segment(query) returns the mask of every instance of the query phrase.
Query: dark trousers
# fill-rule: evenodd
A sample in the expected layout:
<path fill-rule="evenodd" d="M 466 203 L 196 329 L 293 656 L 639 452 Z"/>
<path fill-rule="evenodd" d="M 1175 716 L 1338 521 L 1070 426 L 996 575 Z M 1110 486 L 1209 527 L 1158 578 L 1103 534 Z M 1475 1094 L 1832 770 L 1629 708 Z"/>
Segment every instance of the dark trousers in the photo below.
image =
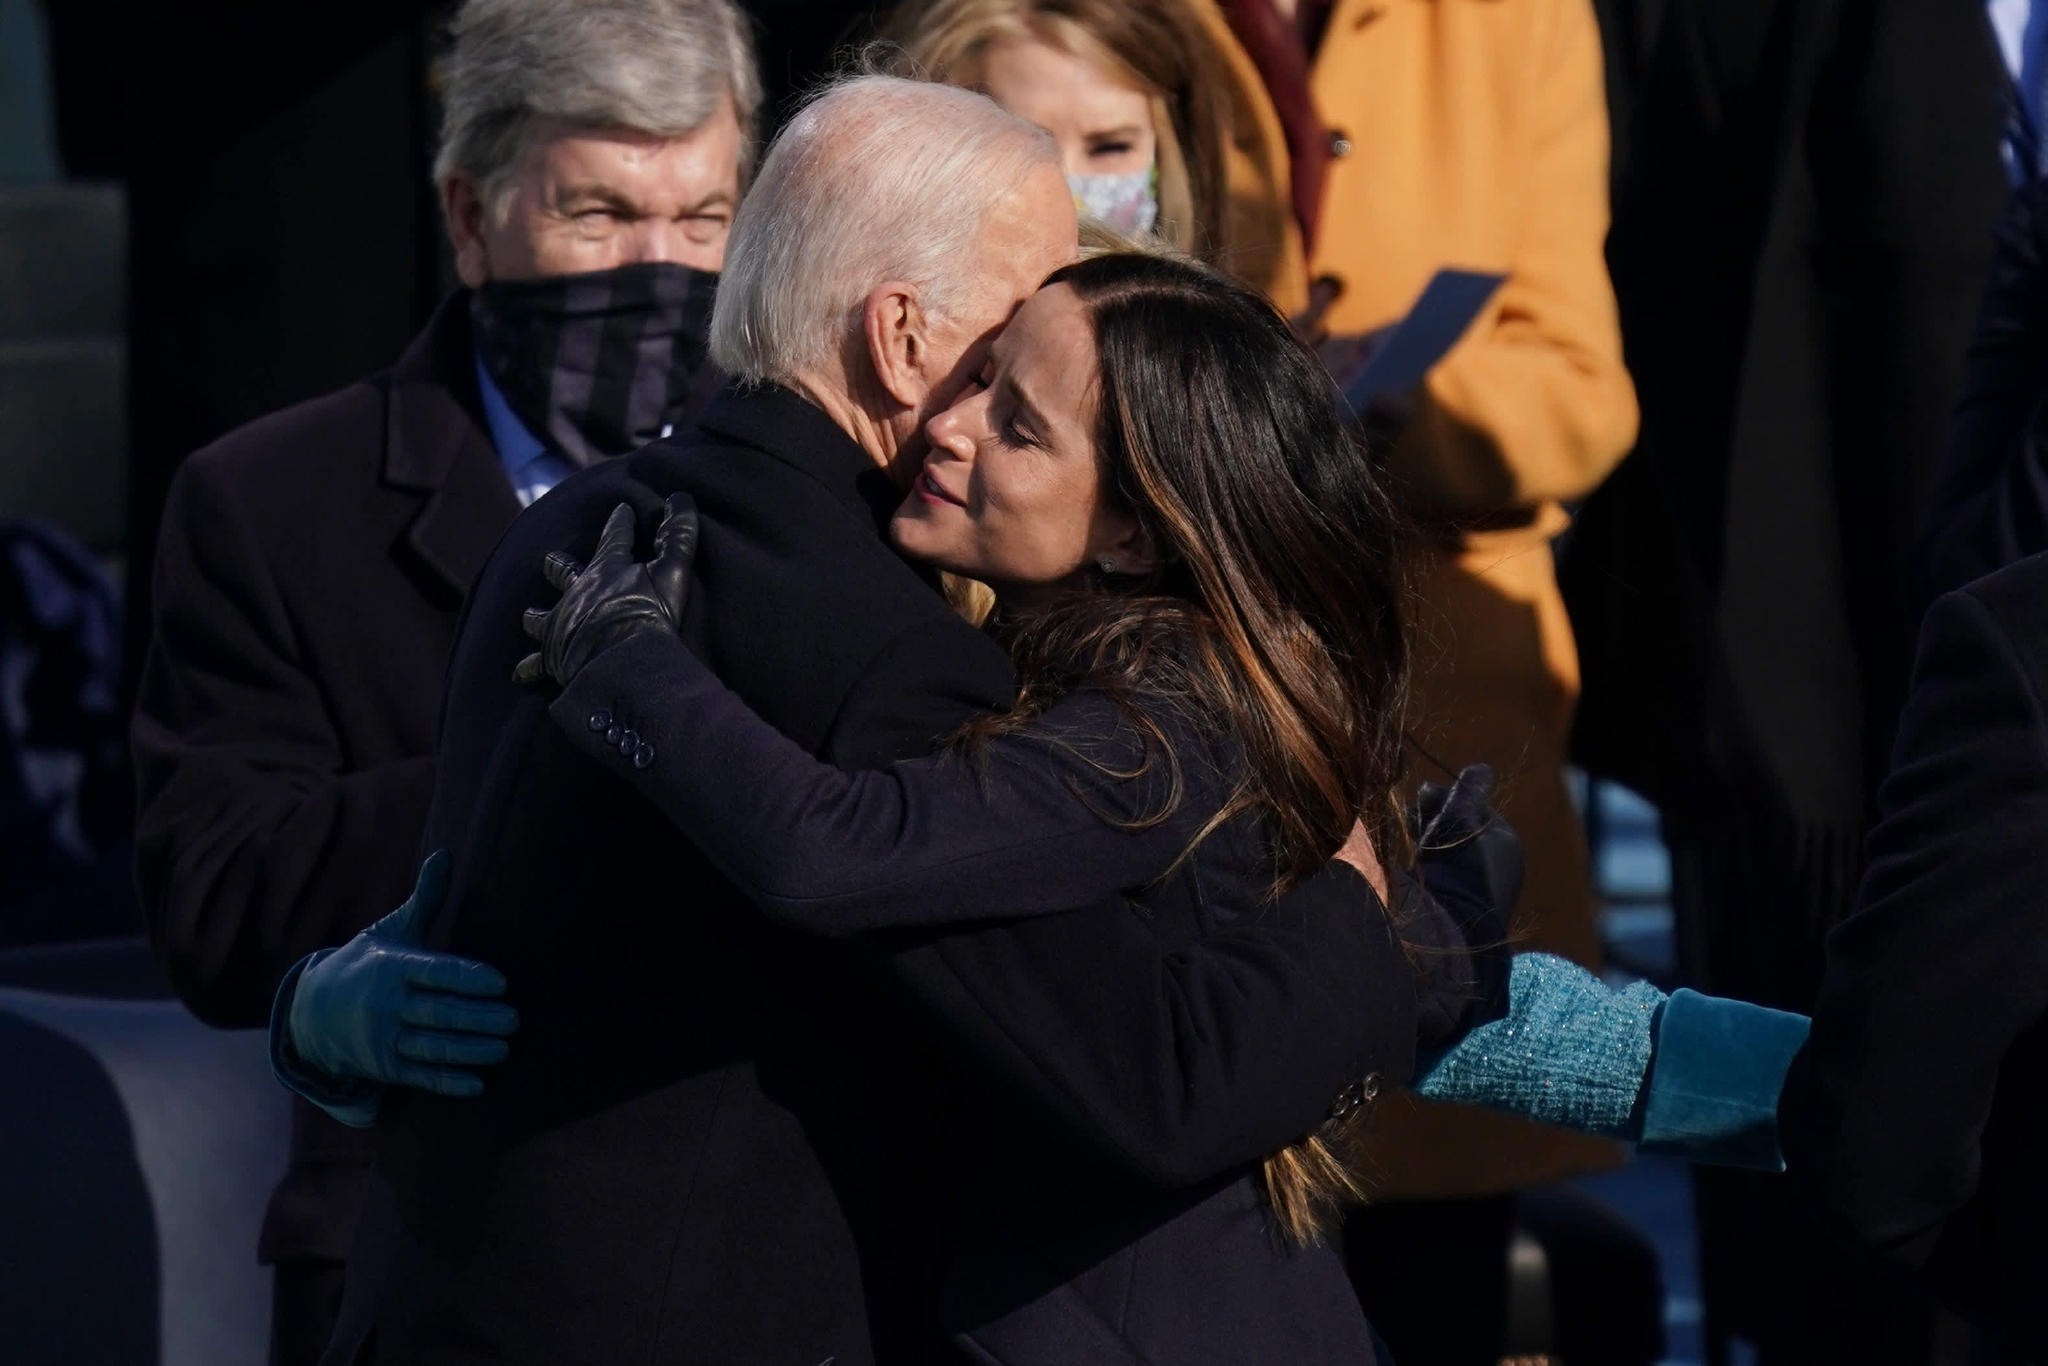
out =
<path fill-rule="evenodd" d="M 1944 1345 L 1933 1298 L 1914 1283 L 1881 1273 L 1849 1254 L 1807 1214 L 1786 1178 L 1773 1174 L 1701 1167 L 1694 1172 L 1707 1362 L 1712 1366 L 1727 1362 L 1736 1338 L 1754 1346 L 1758 1366 L 1922 1366 L 1959 1361 Z M 1752 792 L 1730 783 L 1713 804 L 1714 821 L 1667 821 L 1682 975 L 1698 989 L 1792 1011 L 1810 1011 L 1819 988 L 1825 932 L 1846 908 L 1857 878 L 1857 840 L 1798 831 Z"/>
<path fill-rule="evenodd" d="M 1566 1185 L 1503 1196 L 1368 1207 L 1346 1222 L 1345 1249 L 1355 1288 L 1397 1366 L 1496 1366 L 1504 1355 L 1551 1355 L 1574 1366 L 1649 1366 L 1663 1356 L 1662 1287 L 1656 1250 L 1641 1233 L 1603 1205 Z M 1510 1249 L 1520 1229 L 1542 1270 L 1510 1287 Z"/>
<path fill-rule="evenodd" d="M 1505 1345 L 1508 1295 L 1508 1249 L 1516 1223 L 1515 1197 L 1506 1195 L 1475 1199 L 1371 1205 L 1352 1214 L 1344 1228 L 1344 1253 L 1364 1310 L 1397 1366 L 1497 1366 Z"/>
<path fill-rule="evenodd" d="M 278 1261 L 274 1270 L 269 1366 L 317 1366 L 334 1330 L 343 1295 L 345 1262 L 309 1259 Z"/>

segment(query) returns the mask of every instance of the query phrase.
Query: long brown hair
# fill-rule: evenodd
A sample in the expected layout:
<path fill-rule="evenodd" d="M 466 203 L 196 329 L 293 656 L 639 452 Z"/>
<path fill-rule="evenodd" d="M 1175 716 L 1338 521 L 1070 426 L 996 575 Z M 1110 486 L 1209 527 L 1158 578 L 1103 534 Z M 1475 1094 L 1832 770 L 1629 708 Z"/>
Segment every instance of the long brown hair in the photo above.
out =
<path fill-rule="evenodd" d="M 1183 0 L 907 0 L 890 17 L 882 35 L 905 54 L 902 74 L 979 89 L 984 81 L 983 62 L 989 45 L 1002 38 L 1034 39 L 1118 73 L 1151 93 L 1157 149 L 1160 238 L 1181 251 L 1207 260 L 1224 248 L 1225 151 L 1230 129 L 1227 77 L 1220 55 Z"/>
<path fill-rule="evenodd" d="M 1198 263 L 1148 254 L 1097 255 L 1049 276 L 1079 294 L 1093 327 L 1098 355 L 1096 441 L 1106 489 L 1148 528 L 1160 552 L 1159 568 L 1141 578 L 1101 577 L 1096 586 L 999 626 L 1018 664 L 1022 688 L 1016 709 L 976 724 L 969 740 L 1019 728 L 1078 686 L 1106 692 L 1141 729 L 1157 762 L 1174 763 L 1159 709 L 1224 734 L 1245 757 L 1241 781 L 1198 840 L 1236 815 L 1260 819 L 1274 851 L 1276 894 L 1327 865 L 1359 820 L 1364 822 L 1384 863 L 1406 852 L 1398 802 L 1408 655 L 1401 525 L 1373 464 L 1340 413 L 1340 400 L 1325 369 L 1256 291 Z M 1349 1166 L 1360 1112 L 1266 1159 L 1265 1180 L 1277 1217 L 1291 1236 L 1311 1241 L 1332 1209 L 1363 1194 Z"/>

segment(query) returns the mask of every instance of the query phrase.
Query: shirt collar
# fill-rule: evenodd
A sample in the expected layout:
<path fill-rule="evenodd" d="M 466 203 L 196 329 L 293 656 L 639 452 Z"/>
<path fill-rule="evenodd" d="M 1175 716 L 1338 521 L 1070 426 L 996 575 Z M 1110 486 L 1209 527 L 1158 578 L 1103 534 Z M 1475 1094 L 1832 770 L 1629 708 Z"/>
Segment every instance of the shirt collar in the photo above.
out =
<path fill-rule="evenodd" d="M 516 415 L 484 365 L 478 354 L 474 360 L 483 410 L 493 443 L 508 474 L 515 475 L 535 460 L 547 454 L 547 448 Z"/>

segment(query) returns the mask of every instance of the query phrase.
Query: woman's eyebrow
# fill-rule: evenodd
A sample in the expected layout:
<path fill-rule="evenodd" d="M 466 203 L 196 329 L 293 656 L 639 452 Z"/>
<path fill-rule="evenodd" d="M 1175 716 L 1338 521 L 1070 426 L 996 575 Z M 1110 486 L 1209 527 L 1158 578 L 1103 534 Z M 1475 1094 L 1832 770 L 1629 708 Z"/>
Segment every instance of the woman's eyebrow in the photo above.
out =
<path fill-rule="evenodd" d="M 1003 381 L 1004 387 L 1034 433 L 1043 439 L 1052 430 L 1040 410 L 1016 379 L 1006 374 Z"/>
<path fill-rule="evenodd" d="M 1090 139 L 1117 138 L 1135 140 L 1140 136 L 1143 130 L 1134 123 L 1113 128 L 1090 131 L 1086 136 Z"/>

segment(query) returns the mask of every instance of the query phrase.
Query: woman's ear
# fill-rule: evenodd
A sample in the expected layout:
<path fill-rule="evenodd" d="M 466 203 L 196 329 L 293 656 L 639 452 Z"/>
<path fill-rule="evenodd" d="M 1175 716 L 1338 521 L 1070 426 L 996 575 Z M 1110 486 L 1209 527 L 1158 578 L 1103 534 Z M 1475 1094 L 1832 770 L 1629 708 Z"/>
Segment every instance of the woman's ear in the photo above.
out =
<path fill-rule="evenodd" d="M 907 410 L 920 410 L 931 390 L 929 322 L 916 285 L 892 280 L 876 287 L 866 296 L 862 306 L 863 332 L 875 378 L 882 389 Z"/>
<path fill-rule="evenodd" d="M 1109 513 L 1107 535 L 1094 558 L 1097 566 L 1110 573 L 1129 576 L 1141 576 L 1149 574 L 1158 567 L 1160 556 L 1156 539 L 1141 519 L 1127 512 Z"/>

